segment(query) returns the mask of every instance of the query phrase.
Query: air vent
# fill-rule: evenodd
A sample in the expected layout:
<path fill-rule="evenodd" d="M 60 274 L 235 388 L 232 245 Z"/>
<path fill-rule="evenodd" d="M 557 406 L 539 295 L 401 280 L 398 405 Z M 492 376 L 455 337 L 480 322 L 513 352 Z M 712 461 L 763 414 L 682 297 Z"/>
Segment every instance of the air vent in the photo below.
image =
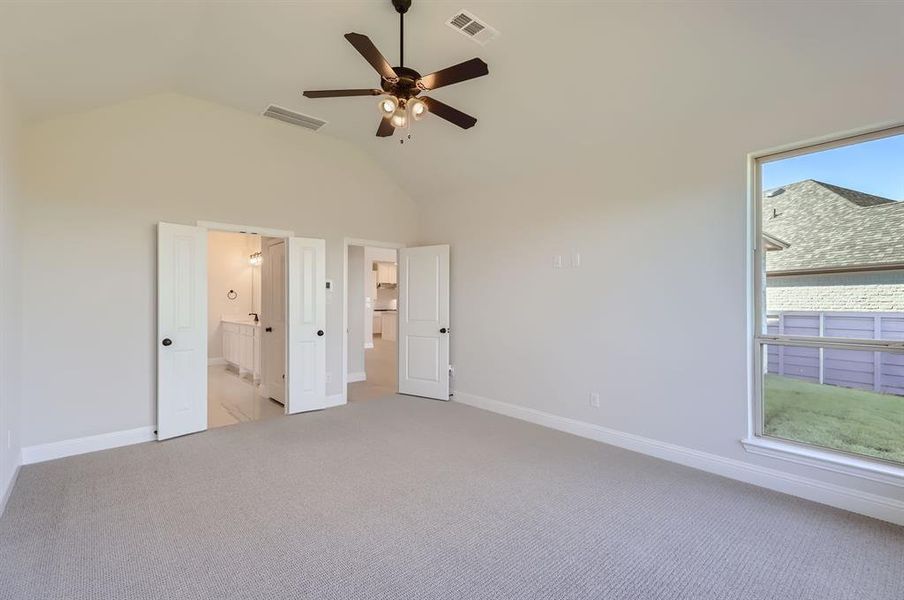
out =
<path fill-rule="evenodd" d="M 500 32 L 483 21 L 473 14 L 465 10 L 460 10 L 445 23 L 450 27 L 465 36 L 473 40 L 481 45 L 484 45 L 493 39 L 499 36 Z"/>
<path fill-rule="evenodd" d="M 323 127 L 327 122 L 317 118 L 292 111 L 288 109 L 275 105 L 271 104 L 267 108 L 261 115 L 268 117 L 308 129 L 316 131 Z"/>

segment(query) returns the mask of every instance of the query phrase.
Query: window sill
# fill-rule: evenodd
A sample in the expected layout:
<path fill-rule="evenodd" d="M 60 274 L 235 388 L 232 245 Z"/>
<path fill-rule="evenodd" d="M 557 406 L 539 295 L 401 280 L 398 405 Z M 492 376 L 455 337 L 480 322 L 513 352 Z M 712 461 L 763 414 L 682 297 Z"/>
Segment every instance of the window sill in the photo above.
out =
<path fill-rule="evenodd" d="M 904 487 L 904 468 L 821 449 L 806 446 L 780 440 L 761 437 L 752 437 L 740 440 L 747 452 L 800 464 L 842 474 L 900 487 Z"/>

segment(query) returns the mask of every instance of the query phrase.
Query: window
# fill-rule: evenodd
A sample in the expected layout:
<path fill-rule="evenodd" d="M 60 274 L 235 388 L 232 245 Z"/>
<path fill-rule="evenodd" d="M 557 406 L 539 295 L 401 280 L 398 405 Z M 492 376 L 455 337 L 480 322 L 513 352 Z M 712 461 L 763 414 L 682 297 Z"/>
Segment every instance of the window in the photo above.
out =
<path fill-rule="evenodd" d="M 754 385 L 752 425 L 753 438 L 787 444 L 788 451 L 817 449 L 821 455 L 868 464 L 904 467 L 904 126 L 753 159 L 755 212 Z"/>

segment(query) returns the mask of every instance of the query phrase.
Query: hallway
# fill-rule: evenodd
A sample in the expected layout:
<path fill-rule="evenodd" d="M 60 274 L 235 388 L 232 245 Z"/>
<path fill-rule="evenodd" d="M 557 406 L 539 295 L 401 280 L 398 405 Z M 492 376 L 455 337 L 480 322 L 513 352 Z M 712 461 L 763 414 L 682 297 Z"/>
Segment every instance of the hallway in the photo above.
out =
<path fill-rule="evenodd" d="M 381 335 L 374 335 L 374 348 L 365 350 L 365 366 L 367 377 L 366 381 L 353 383 L 348 386 L 348 402 L 371 400 L 397 393 L 397 378 L 398 374 L 397 361 L 397 342 L 384 340 Z"/>

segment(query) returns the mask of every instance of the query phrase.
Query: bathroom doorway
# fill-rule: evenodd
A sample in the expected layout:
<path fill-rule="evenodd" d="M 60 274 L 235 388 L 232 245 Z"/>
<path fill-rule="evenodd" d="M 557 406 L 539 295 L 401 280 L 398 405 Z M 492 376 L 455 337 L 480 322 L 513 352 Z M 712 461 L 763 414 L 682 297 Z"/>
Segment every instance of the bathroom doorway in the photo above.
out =
<path fill-rule="evenodd" d="M 237 232 L 210 230 L 208 234 L 207 264 L 208 288 L 208 384 L 207 389 L 208 429 L 246 422 L 274 418 L 285 414 L 286 328 L 286 239 Z"/>

